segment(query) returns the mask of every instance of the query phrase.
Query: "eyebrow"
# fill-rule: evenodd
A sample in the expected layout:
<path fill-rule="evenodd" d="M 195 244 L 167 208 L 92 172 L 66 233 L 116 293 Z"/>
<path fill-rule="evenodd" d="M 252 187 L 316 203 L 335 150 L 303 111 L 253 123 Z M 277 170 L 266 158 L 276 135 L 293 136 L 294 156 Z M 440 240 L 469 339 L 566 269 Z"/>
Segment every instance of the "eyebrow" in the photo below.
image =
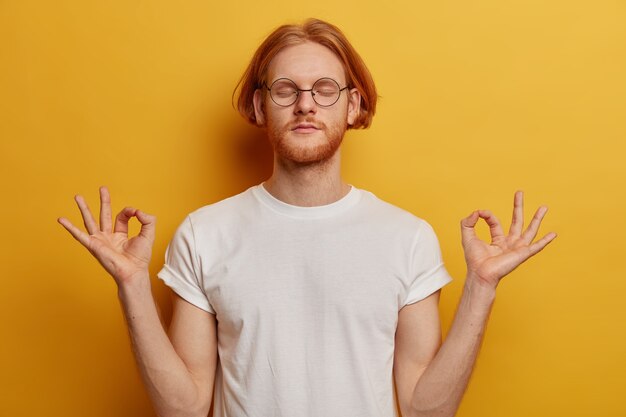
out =
<path fill-rule="evenodd" d="M 350 85 L 347 81 L 343 81 L 339 79 L 334 78 L 330 76 L 323 76 L 316 79 L 311 83 L 311 87 L 318 81 L 324 79 L 330 79 L 338 83 L 341 89 L 342 84 L 346 86 L 343 88 L 350 86 Z M 291 81 L 296 84 L 297 87 L 300 87 L 300 84 L 291 78 L 286 76 L 279 76 L 270 81 L 265 81 L 261 83 L 265 83 L 268 87 L 278 80 L 283 79 L 285 79 Z"/>

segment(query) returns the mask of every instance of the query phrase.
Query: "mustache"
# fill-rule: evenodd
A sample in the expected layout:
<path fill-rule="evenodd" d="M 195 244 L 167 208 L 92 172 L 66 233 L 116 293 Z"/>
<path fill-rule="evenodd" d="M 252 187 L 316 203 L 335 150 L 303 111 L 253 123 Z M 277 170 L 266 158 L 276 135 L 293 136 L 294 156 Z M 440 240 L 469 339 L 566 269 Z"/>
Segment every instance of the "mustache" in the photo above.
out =
<path fill-rule="evenodd" d="M 310 125 L 314 127 L 319 130 L 326 130 L 326 125 L 322 122 L 313 118 L 301 118 L 303 119 L 298 119 L 294 121 L 287 124 L 287 129 L 291 130 L 295 129 L 298 126 L 303 124 Z"/>

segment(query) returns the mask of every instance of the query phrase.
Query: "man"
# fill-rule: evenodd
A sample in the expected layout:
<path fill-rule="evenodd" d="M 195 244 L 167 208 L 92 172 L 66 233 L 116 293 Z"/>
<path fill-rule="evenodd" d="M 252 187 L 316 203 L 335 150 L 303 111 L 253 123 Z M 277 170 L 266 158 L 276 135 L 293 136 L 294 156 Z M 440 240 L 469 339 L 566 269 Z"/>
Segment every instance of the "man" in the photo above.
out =
<path fill-rule="evenodd" d="M 340 145 L 347 128 L 368 127 L 375 110 L 376 92 L 368 70 L 338 28 L 315 19 L 298 26 L 281 26 L 261 45 L 243 77 L 238 108 L 248 120 L 266 129 L 274 151 L 274 170 L 269 180 L 236 196 L 202 208 L 189 215 L 177 231 L 168 248 L 165 265 L 159 275 L 175 292 L 169 336 L 163 329 L 152 297 L 148 272 L 156 218 L 134 208 L 123 208 L 112 225 L 109 193 L 105 187 L 100 189 L 101 207 L 99 227 L 82 197 L 76 197 L 88 234 L 61 218 L 59 222 L 99 260 L 116 281 L 139 368 L 159 416 L 206 416 L 214 400 L 214 416 L 398 416 L 394 391 L 403 416 L 454 416 L 468 382 L 500 279 L 555 238 L 552 232 L 532 244 L 547 208 L 541 206 L 524 232 L 522 194 L 515 194 L 513 220 L 509 234 L 505 236 L 496 217 L 486 210 L 475 211 L 461 222 L 462 240 L 468 269 L 463 295 L 447 339 L 442 345 L 438 312 L 439 290 L 451 280 L 443 265 L 437 240 L 429 224 L 342 181 L 340 173 Z M 474 227 L 480 217 L 490 226 L 492 241 L 489 245 L 475 237 Z M 143 224 L 139 235 L 128 239 L 128 221 L 134 216 Z"/>

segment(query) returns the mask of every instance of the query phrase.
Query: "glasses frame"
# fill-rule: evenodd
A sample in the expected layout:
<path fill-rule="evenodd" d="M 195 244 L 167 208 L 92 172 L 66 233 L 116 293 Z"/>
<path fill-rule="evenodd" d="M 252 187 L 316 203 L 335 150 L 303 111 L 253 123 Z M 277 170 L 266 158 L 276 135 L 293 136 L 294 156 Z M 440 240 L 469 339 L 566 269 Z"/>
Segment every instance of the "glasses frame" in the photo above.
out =
<path fill-rule="evenodd" d="M 310 89 L 300 89 L 294 81 L 285 77 L 275 79 L 269 87 L 264 80 L 263 85 L 268 91 L 271 99 L 277 106 L 283 107 L 289 107 L 296 103 L 299 99 L 300 93 L 306 92 L 310 92 L 313 99 L 317 106 L 324 107 L 330 107 L 334 105 L 339 99 L 343 91 L 349 88 L 349 85 L 344 86 L 346 87 L 341 88 L 339 83 L 335 80 L 331 78 L 327 77 L 323 77 L 315 81 Z M 339 90 L 336 98 L 333 103 L 324 105 L 319 103 L 315 98 L 315 94 L 313 90 L 315 89 L 315 85 L 322 80 L 329 80 L 336 84 Z M 275 83 L 279 81 L 283 81 L 286 80 L 290 82 L 295 86 L 296 92 L 295 99 L 290 104 L 286 105 L 278 103 L 274 98 L 271 90 Z"/>

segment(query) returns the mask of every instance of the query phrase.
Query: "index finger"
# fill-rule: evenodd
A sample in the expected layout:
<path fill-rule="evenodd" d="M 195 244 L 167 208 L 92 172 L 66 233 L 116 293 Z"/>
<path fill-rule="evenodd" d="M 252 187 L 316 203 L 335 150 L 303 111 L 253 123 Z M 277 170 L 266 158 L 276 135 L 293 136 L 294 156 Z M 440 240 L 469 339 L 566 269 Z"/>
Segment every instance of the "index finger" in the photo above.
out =
<path fill-rule="evenodd" d="M 479 210 L 479 217 L 484 219 L 490 229 L 491 239 L 492 243 L 496 239 L 503 236 L 503 232 L 498 219 L 491 211 L 487 210 Z"/>
<path fill-rule="evenodd" d="M 476 237 L 476 233 L 474 228 L 479 218 L 479 211 L 473 211 L 470 215 L 460 221 L 461 229 L 462 242 L 465 243 L 470 241 Z"/>
<path fill-rule="evenodd" d="M 128 226 L 130 219 L 136 215 L 137 209 L 130 207 L 126 207 L 121 211 L 120 211 L 116 217 L 115 228 L 115 233 L 123 233 L 128 234 Z"/>

